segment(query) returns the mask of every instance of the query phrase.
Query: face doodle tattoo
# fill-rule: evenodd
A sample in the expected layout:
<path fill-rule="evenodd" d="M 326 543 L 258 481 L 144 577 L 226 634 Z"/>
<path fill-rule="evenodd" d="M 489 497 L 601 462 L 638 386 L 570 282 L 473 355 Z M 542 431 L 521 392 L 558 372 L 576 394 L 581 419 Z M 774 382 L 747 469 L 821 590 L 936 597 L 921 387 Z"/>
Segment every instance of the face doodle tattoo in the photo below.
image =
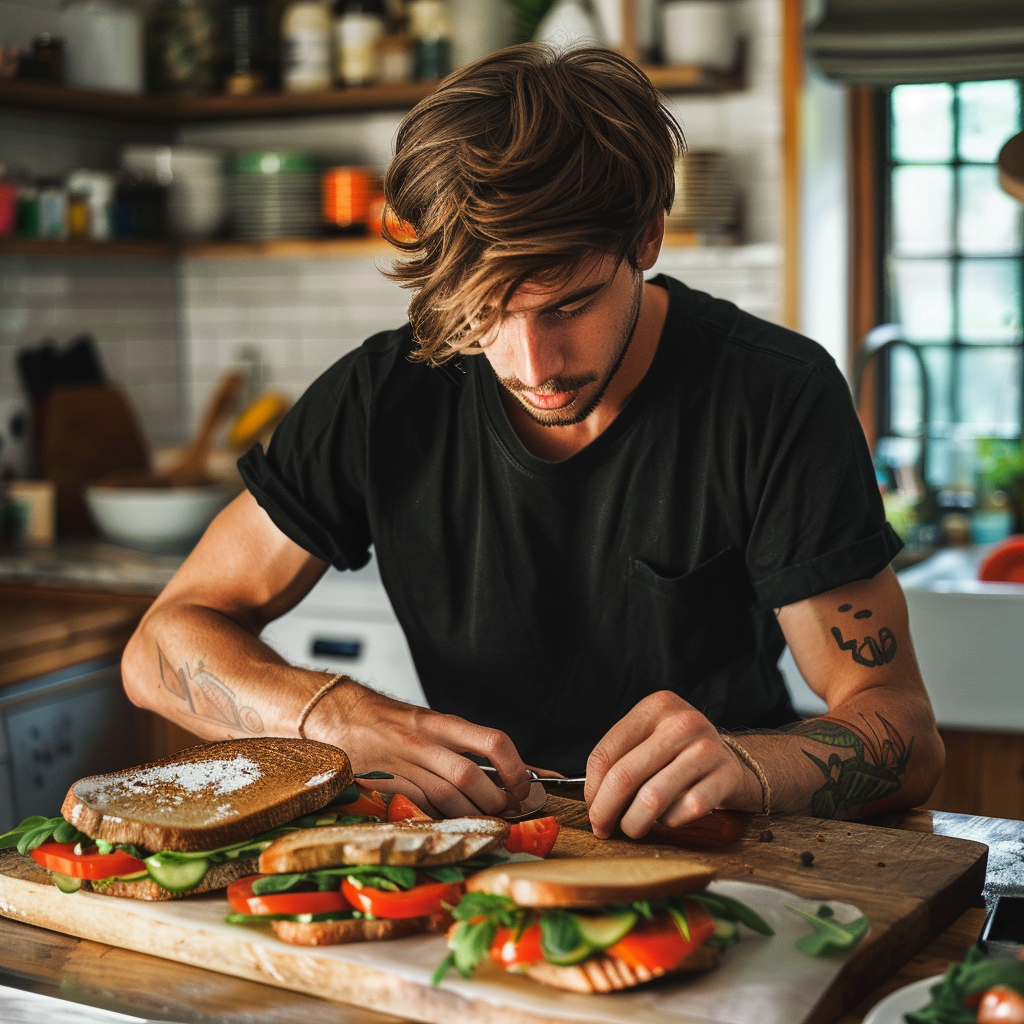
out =
<path fill-rule="evenodd" d="M 897 652 L 897 642 L 891 628 L 883 626 L 879 631 L 877 639 L 869 635 L 862 640 L 857 638 L 845 639 L 840 628 L 833 626 L 831 632 L 841 650 L 848 650 L 857 664 L 871 668 L 891 663 Z M 866 608 L 853 613 L 853 618 L 857 620 L 866 620 L 871 618 L 872 612 Z M 837 609 L 841 613 L 848 613 L 854 607 L 850 604 L 843 604 Z"/>

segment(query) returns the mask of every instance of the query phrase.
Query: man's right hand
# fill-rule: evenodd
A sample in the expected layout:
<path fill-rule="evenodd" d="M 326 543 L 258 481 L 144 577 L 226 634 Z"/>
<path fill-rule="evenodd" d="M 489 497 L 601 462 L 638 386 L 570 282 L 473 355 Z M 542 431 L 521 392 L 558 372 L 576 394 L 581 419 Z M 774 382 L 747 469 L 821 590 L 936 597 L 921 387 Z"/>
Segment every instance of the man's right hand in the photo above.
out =
<path fill-rule="evenodd" d="M 385 771 L 398 777 L 392 784 L 374 782 L 375 788 L 402 792 L 429 813 L 441 816 L 485 814 L 498 815 L 505 810 L 509 799 L 464 752 L 484 757 L 496 768 L 504 785 L 517 800 L 525 799 L 531 789 L 526 768 L 509 736 L 498 730 L 475 725 L 459 717 L 400 702 L 348 679 L 329 691 L 312 710 L 305 724 L 305 734 L 310 738 L 337 745 L 348 752 L 355 772 Z"/>

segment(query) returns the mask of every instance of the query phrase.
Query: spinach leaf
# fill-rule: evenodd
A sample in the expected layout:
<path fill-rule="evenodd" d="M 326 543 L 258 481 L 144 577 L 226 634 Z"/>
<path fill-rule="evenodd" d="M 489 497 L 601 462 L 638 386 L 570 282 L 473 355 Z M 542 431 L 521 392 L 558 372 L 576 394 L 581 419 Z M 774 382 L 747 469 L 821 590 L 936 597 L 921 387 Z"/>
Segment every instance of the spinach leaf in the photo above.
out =
<path fill-rule="evenodd" d="M 463 871 L 460 867 L 452 865 L 445 865 L 443 866 L 430 867 L 423 869 L 423 873 L 438 882 L 445 883 L 454 883 L 461 882 L 465 879 L 465 875 Z"/>
<path fill-rule="evenodd" d="M 577 922 L 573 915 L 563 910 L 545 910 L 540 917 L 541 939 L 541 949 L 547 959 L 550 953 L 555 959 L 560 959 L 571 953 L 579 947 L 583 941 Z"/>
<path fill-rule="evenodd" d="M 823 905 L 815 915 L 786 903 L 787 909 L 812 924 L 815 931 L 797 940 L 796 947 L 807 955 L 818 956 L 834 951 L 852 948 L 867 932 L 871 922 L 864 915 L 845 926 L 835 921 L 831 908 Z"/>
<path fill-rule="evenodd" d="M 702 905 L 714 916 L 730 921 L 738 922 L 763 935 L 770 936 L 774 934 L 773 930 L 757 913 L 740 901 L 721 894 L 704 891 L 703 892 L 688 894 L 686 898 L 694 900 Z"/>
<path fill-rule="evenodd" d="M 89 839 L 86 835 L 75 828 L 61 817 L 47 818 L 39 815 L 26 818 L 12 830 L 0 836 L 0 849 L 16 847 L 19 853 L 27 854 L 49 840 L 59 831 L 61 838 L 56 841 L 65 842 L 76 842 Z"/>
<path fill-rule="evenodd" d="M 380 771 L 372 771 L 370 772 L 356 774 L 352 777 L 355 779 L 372 780 L 389 780 L 394 779 L 395 775 Z"/>
<path fill-rule="evenodd" d="M 521 910 L 507 897 L 485 893 L 467 893 L 452 911 L 457 923 L 452 930 L 448 939 L 449 953 L 439 965 L 432 976 L 432 984 L 436 986 L 453 966 L 465 977 L 469 977 L 479 963 L 488 953 L 500 927 L 522 930 L 521 919 L 529 913 Z"/>
<path fill-rule="evenodd" d="M 306 880 L 308 876 L 302 873 L 290 873 L 286 874 L 267 875 L 252 882 L 252 890 L 255 895 L 267 895 L 289 891 L 302 881 Z"/>
<path fill-rule="evenodd" d="M 481 917 L 495 915 L 499 916 L 506 915 L 513 916 L 518 907 L 509 897 L 481 892 L 471 892 L 465 894 L 462 899 L 452 912 L 456 920 L 467 921 L 475 917 Z M 505 926 L 511 927 L 511 923 Z"/>

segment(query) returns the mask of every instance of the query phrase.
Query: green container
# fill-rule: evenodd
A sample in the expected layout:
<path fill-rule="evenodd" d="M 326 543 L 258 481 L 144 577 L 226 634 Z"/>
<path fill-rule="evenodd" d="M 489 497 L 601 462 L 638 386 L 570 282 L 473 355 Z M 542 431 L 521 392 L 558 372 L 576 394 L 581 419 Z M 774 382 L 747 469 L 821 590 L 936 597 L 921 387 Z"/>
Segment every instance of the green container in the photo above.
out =
<path fill-rule="evenodd" d="M 281 174 L 318 172 L 321 168 L 321 161 L 316 155 L 300 152 L 278 151 L 251 151 L 238 154 L 234 162 L 234 172 L 238 174 L 266 176 Z"/>

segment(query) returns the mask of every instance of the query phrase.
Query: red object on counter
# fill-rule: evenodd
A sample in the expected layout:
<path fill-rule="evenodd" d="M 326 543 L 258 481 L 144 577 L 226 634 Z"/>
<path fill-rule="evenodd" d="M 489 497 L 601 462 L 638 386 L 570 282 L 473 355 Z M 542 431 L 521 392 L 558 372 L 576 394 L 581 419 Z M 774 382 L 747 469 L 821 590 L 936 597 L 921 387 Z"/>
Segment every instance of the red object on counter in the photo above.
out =
<path fill-rule="evenodd" d="M 1008 538 L 985 559 L 979 570 L 979 580 L 987 582 L 1007 582 L 1024 584 L 1024 535 L 1015 535 Z"/>
<path fill-rule="evenodd" d="M 322 218 L 326 225 L 337 230 L 349 231 L 366 229 L 374 182 L 371 173 L 364 168 L 354 167 L 333 167 L 324 172 L 322 179 Z"/>
<path fill-rule="evenodd" d="M 559 835 L 560 827 L 556 819 L 552 816 L 545 817 L 512 824 L 506 844 L 506 851 L 510 853 L 526 853 L 541 857 L 547 857 L 551 852 Z"/>

